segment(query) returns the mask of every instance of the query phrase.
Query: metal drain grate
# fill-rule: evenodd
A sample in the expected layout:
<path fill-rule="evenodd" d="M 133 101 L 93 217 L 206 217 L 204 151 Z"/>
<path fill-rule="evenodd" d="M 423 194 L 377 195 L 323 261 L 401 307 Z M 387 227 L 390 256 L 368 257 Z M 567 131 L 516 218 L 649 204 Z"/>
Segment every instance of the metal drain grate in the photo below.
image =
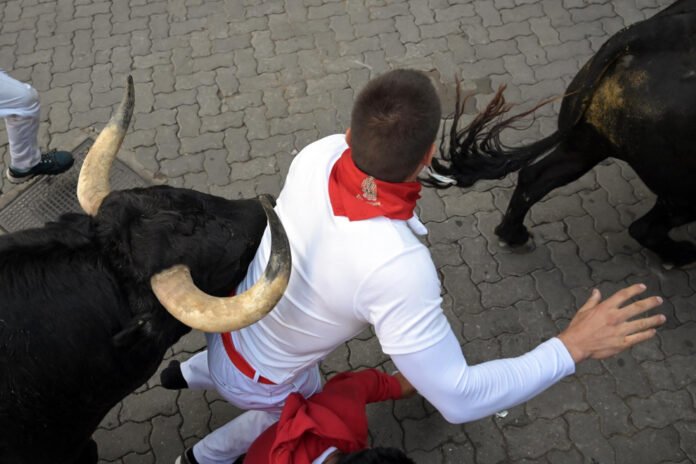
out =
<path fill-rule="evenodd" d="M 7 232 L 13 232 L 24 229 L 44 226 L 45 222 L 54 221 L 61 215 L 68 212 L 83 212 L 77 200 L 76 190 L 79 172 L 85 157 L 94 140 L 89 137 L 73 150 L 75 164 L 68 172 L 55 176 L 44 176 L 32 182 L 30 186 L 20 193 L 0 212 L 0 227 Z M 110 182 L 112 190 L 118 190 L 151 185 L 123 163 L 117 159 L 113 164 L 110 173 Z"/>

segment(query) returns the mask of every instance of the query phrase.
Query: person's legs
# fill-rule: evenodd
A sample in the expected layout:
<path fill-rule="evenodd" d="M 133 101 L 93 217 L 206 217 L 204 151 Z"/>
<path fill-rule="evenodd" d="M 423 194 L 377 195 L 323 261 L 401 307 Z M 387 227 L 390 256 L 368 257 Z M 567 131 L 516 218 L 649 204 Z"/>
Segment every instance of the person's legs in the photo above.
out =
<path fill-rule="evenodd" d="M 178 367 L 183 378 L 187 384 L 188 388 L 195 389 L 201 389 L 216 390 L 217 387 L 213 380 L 209 369 L 210 361 L 210 347 L 216 347 L 219 343 L 220 335 L 216 333 L 205 333 L 208 349 L 198 353 L 182 363 Z"/>
<path fill-rule="evenodd" d="M 278 420 L 280 414 L 263 411 L 247 411 L 209 434 L 205 438 L 194 445 L 193 452 L 195 458 L 199 464 L 231 464 L 240 456 L 246 452 L 251 444 L 261 433 Z"/>
<path fill-rule="evenodd" d="M 72 154 L 66 151 L 52 151 L 48 153 L 42 154 L 38 145 L 38 136 L 40 109 L 38 94 L 35 89 L 28 84 L 16 80 L 0 70 L 0 117 L 4 118 L 7 130 L 10 153 L 10 165 L 6 173 L 8 180 L 13 183 L 21 183 L 27 181 L 35 175 L 54 175 L 64 172 L 72 166 L 73 162 Z"/>
<path fill-rule="evenodd" d="M 276 385 L 262 384 L 254 381 L 236 369 L 227 356 L 219 334 L 208 336 L 207 366 L 203 365 L 203 359 L 195 359 L 200 353 L 181 365 L 185 379 L 193 389 L 192 383 L 202 386 L 205 381 L 212 381 L 221 397 L 236 407 L 249 411 L 212 432 L 193 447 L 193 454 L 199 464 L 233 463 L 238 457 L 245 453 L 250 445 L 260 434 L 278 418 L 288 394 L 298 392 L 305 396 L 309 396 L 322 389 L 321 378 L 318 366 L 313 366 L 300 373 L 292 380 L 284 384 Z"/>
<path fill-rule="evenodd" d="M 30 85 L 18 81 L 0 71 L 0 117 L 4 117 L 7 130 L 11 159 L 11 167 L 17 170 L 24 171 L 30 169 L 40 161 L 41 155 L 38 145 L 38 136 L 40 107 L 38 93 Z"/>

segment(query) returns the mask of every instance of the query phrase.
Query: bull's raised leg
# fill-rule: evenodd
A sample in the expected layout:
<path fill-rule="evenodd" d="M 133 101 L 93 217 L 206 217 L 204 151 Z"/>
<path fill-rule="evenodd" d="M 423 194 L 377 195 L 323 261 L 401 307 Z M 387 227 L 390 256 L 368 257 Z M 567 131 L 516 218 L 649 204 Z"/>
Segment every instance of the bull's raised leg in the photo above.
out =
<path fill-rule="evenodd" d="M 672 240 L 668 234 L 671 229 L 696 220 L 696 212 L 692 205 L 671 201 L 659 196 L 655 205 L 649 212 L 634 222 L 629 229 L 630 235 L 642 245 L 656 253 L 664 263 L 679 266 L 683 266 L 696 261 L 696 246 L 689 242 Z"/>
<path fill-rule="evenodd" d="M 523 224 L 524 218 L 531 207 L 534 204 L 554 189 L 577 179 L 606 157 L 598 154 L 598 151 L 579 150 L 567 142 L 563 142 L 546 157 L 535 163 L 520 170 L 517 185 L 502 221 L 496 228 L 495 232 L 502 241 L 512 246 L 523 245 L 529 238 L 529 233 Z"/>

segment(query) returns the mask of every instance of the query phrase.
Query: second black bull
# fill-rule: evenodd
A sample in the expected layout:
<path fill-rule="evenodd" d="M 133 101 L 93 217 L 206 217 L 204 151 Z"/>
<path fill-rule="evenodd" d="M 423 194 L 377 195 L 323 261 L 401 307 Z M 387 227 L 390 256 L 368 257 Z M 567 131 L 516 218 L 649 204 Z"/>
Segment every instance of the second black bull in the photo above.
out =
<path fill-rule="evenodd" d="M 221 332 L 251 324 L 265 315 L 281 297 L 289 278 L 290 264 L 289 245 L 269 199 L 231 201 L 189 190 L 165 187 L 156 187 L 109 192 L 108 172 L 128 126 L 133 107 L 133 85 L 129 77 L 126 95 L 117 113 L 100 134 L 85 159 L 78 185 L 78 200 L 87 214 L 69 214 L 42 228 L 0 236 L 0 462 L 4 464 L 96 464 L 98 451 L 91 435 L 110 409 L 153 375 L 168 348 L 192 327 L 209 332 Z M 251 289 L 233 298 L 227 297 L 244 275 L 266 228 L 267 216 L 273 244 L 265 274 Z"/>
<path fill-rule="evenodd" d="M 689 242 L 677 242 L 668 236 L 670 229 L 696 220 L 696 68 L 696 0 L 681 0 L 652 17 L 625 29 L 612 36 L 577 74 L 566 91 L 558 119 L 558 130 L 548 137 L 528 146 L 513 148 L 502 146 L 499 133 L 526 113 L 493 123 L 509 110 L 500 92 L 484 111 L 466 128 L 458 130 L 456 123 L 465 109 L 459 98 L 448 153 L 442 156 L 448 163 L 434 162 L 435 171 L 453 178 L 460 187 L 470 186 L 479 179 L 496 179 L 520 168 L 518 183 L 502 221 L 494 232 L 509 245 L 522 245 L 530 236 L 522 221 L 532 206 L 552 190 L 579 178 L 602 160 L 611 157 L 626 161 L 657 197 L 654 207 L 630 226 L 629 234 L 641 244 L 658 254 L 664 262 L 680 266 L 696 261 L 696 246 Z"/>

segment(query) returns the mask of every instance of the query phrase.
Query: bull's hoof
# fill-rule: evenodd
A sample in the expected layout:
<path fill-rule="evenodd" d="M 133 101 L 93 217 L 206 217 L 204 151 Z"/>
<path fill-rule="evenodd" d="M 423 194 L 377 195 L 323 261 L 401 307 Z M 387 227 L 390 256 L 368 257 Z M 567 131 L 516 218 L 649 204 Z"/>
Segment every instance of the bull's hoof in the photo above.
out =
<path fill-rule="evenodd" d="M 536 246 L 532 236 L 530 234 L 530 239 L 524 243 L 520 245 L 511 245 L 503 240 L 499 240 L 498 244 L 501 249 L 507 250 L 513 253 L 526 253 L 534 251 L 536 248 Z"/>
<path fill-rule="evenodd" d="M 667 249 L 659 250 L 663 253 L 658 253 L 664 269 L 669 270 L 675 267 L 683 269 L 696 263 L 696 247 L 693 243 L 685 241 L 669 241 L 668 243 L 669 247 L 664 247 Z"/>
<path fill-rule="evenodd" d="M 499 237 L 500 241 L 499 243 L 504 243 L 506 246 L 516 248 L 524 245 L 530 240 L 530 235 L 526 227 L 522 225 L 511 227 L 506 227 L 503 223 L 494 230 L 495 234 Z"/>

